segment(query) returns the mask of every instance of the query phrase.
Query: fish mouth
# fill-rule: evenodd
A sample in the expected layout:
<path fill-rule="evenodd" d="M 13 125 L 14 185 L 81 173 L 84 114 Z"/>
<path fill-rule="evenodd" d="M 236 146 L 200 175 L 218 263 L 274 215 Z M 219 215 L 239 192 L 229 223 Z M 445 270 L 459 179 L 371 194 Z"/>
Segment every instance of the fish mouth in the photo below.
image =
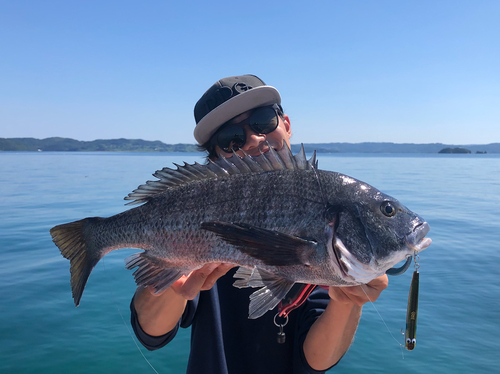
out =
<path fill-rule="evenodd" d="M 425 237 L 430 230 L 430 225 L 426 222 L 421 222 L 416 225 L 410 233 L 404 236 L 404 240 L 406 245 L 406 250 L 394 252 L 392 255 L 382 260 L 377 264 L 377 268 L 385 269 L 386 273 L 390 275 L 398 275 L 403 273 L 408 269 L 413 255 L 422 251 L 432 244 L 432 239 Z M 406 259 L 406 261 L 404 265 L 399 268 L 393 268 L 392 266 Z"/>
<path fill-rule="evenodd" d="M 425 237 L 430 230 L 430 226 L 427 222 L 423 222 L 414 227 L 413 231 L 407 235 L 406 234 L 405 240 L 409 248 L 414 252 L 420 252 L 429 247 L 433 240 Z"/>
<path fill-rule="evenodd" d="M 334 259 L 344 279 L 361 283 L 367 283 L 377 276 L 384 274 L 388 267 L 374 266 L 374 263 L 364 263 L 358 260 L 345 246 L 340 238 L 336 237 L 332 237 L 332 250 Z M 428 222 L 422 222 L 415 226 L 411 233 L 407 234 L 405 237 L 406 244 L 413 254 L 422 251 L 428 247 L 433 241 L 429 238 L 425 238 L 430 229 Z M 389 262 L 394 264 L 405 258 L 399 258 L 397 262 L 393 257 Z M 407 253 L 405 257 L 409 255 Z"/>

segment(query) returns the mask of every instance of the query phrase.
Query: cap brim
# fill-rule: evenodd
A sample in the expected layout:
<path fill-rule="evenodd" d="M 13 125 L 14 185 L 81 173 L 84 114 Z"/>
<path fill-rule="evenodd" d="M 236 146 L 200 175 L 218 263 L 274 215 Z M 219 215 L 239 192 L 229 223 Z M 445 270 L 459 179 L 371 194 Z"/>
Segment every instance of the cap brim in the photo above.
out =
<path fill-rule="evenodd" d="M 220 126 L 231 119 L 249 110 L 262 106 L 276 104 L 281 104 L 281 98 L 277 89 L 271 86 L 258 86 L 236 96 L 228 100 L 217 107 L 200 120 L 194 131 L 194 137 L 199 144 L 203 144 L 207 142 Z"/>

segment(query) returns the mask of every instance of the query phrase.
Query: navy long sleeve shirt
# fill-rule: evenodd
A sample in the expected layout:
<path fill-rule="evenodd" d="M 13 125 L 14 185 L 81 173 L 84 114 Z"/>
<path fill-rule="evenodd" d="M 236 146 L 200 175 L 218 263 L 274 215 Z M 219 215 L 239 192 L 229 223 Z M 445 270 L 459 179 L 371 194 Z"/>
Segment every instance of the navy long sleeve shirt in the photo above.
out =
<path fill-rule="evenodd" d="M 307 364 L 302 347 L 307 333 L 314 322 L 324 311 L 329 301 L 328 291 L 317 287 L 311 294 L 305 303 L 289 314 L 289 321 L 284 328 L 286 339 L 285 344 L 279 344 L 276 339 L 279 329 L 273 322 L 276 310 L 269 311 L 263 316 L 255 320 L 248 319 L 249 296 L 255 289 L 238 289 L 232 286 L 235 268 L 219 279 L 213 288 L 207 291 L 201 291 L 195 299 L 188 302 L 182 317 L 173 330 L 163 336 L 155 337 L 146 334 L 140 326 L 132 299 L 131 308 L 131 322 L 137 337 L 148 350 L 158 349 L 169 343 L 175 336 L 180 326 L 186 328 L 191 326 L 191 347 L 188 364 L 187 374 L 201 373 L 226 374 L 274 374 L 285 373 L 289 374 L 322 373 L 314 370 Z"/>

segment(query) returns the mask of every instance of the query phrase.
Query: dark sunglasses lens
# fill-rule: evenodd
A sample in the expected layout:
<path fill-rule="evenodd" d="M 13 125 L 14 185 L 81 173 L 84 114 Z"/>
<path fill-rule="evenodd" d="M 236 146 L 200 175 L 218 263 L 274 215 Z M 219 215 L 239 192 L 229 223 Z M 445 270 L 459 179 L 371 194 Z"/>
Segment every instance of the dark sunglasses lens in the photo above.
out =
<path fill-rule="evenodd" d="M 223 151 L 228 152 L 236 151 L 241 148 L 245 144 L 246 140 L 245 133 L 244 129 L 240 126 L 229 126 L 220 132 L 217 137 L 217 144 Z"/>
<path fill-rule="evenodd" d="M 273 131 L 277 128 L 278 124 L 278 117 L 276 111 L 271 107 L 265 107 L 255 111 L 249 118 L 249 124 L 253 131 L 260 134 L 267 134 Z"/>

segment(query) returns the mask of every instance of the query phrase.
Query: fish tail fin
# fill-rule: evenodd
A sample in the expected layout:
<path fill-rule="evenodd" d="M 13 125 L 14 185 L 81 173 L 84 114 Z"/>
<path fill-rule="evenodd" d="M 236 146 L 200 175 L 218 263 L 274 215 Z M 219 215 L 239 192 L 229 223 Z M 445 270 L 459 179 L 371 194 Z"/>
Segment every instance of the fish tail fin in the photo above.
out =
<path fill-rule="evenodd" d="M 56 226 L 49 230 L 53 241 L 60 251 L 63 257 L 70 260 L 71 285 L 73 298 L 76 306 L 78 306 L 84 289 L 91 272 L 95 266 L 106 253 L 101 250 L 93 250 L 93 248 L 89 248 L 88 241 L 85 237 L 85 233 L 84 228 L 98 218 L 88 218 L 81 220 Z"/>

